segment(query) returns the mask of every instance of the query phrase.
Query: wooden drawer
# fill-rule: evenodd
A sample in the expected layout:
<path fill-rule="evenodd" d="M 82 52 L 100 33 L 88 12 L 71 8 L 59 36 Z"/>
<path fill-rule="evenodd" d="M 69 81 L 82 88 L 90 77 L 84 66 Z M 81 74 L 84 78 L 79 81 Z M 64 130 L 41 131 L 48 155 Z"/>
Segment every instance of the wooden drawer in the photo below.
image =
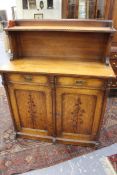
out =
<path fill-rule="evenodd" d="M 115 89 L 117 89 L 117 78 L 113 80 L 109 83 L 110 88 Z"/>
<path fill-rule="evenodd" d="M 105 85 L 105 81 L 100 79 L 88 78 L 74 77 L 58 77 L 56 80 L 56 84 L 62 86 L 70 86 L 85 87 L 100 88 L 104 87 Z"/>
<path fill-rule="evenodd" d="M 117 59 L 117 53 L 112 52 L 111 55 L 111 59 Z"/>
<path fill-rule="evenodd" d="M 116 76 L 116 78 L 111 81 L 109 85 L 111 89 L 117 89 L 117 59 L 113 59 L 109 61 L 111 61 L 111 64 Z"/>
<path fill-rule="evenodd" d="M 114 71 L 117 76 L 117 59 L 113 59 L 112 61 L 111 59 L 111 64 Z"/>
<path fill-rule="evenodd" d="M 8 74 L 6 75 L 7 81 L 13 82 L 16 83 L 14 82 L 23 83 L 33 83 L 44 84 L 48 84 L 48 77 L 47 76 L 39 75 L 25 74 Z"/>

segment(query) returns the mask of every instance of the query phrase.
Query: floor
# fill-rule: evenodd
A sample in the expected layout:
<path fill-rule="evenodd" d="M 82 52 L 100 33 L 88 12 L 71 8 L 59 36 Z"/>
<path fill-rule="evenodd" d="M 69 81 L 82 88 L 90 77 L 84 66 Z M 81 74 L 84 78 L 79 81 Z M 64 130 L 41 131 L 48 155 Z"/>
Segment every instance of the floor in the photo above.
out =
<path fill-rule="evenodd" d="M 109 169 L 107 169 L 107 165 L 106 165 L 104 160 L 105 156 L 109 156 L 112 155 L 117 154 L 117 144 L 114 144 L 110 146 L 88 154 L 65 162 L 51 167 L 40 170 L 31 171 L 29 172 L 21 174 L 24 175 L 116 175 Z"/>

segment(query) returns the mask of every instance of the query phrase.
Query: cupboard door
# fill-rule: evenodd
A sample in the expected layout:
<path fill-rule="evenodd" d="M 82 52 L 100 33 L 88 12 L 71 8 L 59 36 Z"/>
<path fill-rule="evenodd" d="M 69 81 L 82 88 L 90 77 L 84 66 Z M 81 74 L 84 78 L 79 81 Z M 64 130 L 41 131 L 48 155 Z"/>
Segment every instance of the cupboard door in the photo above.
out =
<path fill-rule="evenodd" d="M 103 98 L 104 93 L 100 90 L 95 90 L 68 88 L 62 88 L 58 87 L 56 91 L 56 118 L 57 126 L 56 124 L 57 136 L 58 138 L 67 139 L 76 139 L 88 141 L 95 140 L 98 131 L 100 120 L 102 108 Z"/>
<path fill-rule="evenodd" d="M 17 134 L 21 135 L 25 135 L 30 136 L 33 138 L 33 136 L 46 138 L 47 136 L 51 136 L 53 132 L 52 119 L 52 107 L 51 90 L 49 87 L 45 86 L 28 85 L 24 84 L 23 85 L 19 84 L 9 84 L 8 87 L 9 94 L 12 108 L 14 121 L 16 126 Z"/>

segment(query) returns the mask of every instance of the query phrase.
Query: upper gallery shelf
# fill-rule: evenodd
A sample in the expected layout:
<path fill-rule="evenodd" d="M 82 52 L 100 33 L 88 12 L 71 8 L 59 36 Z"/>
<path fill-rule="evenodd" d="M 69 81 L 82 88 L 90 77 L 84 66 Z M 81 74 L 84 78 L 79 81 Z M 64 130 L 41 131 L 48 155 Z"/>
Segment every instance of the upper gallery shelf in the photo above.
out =
<path fill-rule="evenodd" d="M 88 28 L 84 27 L 78 27 L 66 26 L 68 27 L 64 26 L 58 26 L 60 27 L 52 26 L 32 26 L 34 27 L 30 26 L 15 26 L 10 28 L 4 29 L 7 31 L 66 31 L 71 32 L 69 31 L 74 32 L 98 32 L 111 33 L 115 32 L 115 29 L 108 27 L 104 28 L 106 27 L 86 27 Z"/>
<path fill-rule="evenodd" d="M 5 29 L 8 33 L 11 50 L 12 55 L 13 55 L 11 59 L 14 60 L 18 58 L 29 57 L 45 57 L 49 56 L 52 57 L 56 55 L 57 58 L 63 58 L 64 60 L 68 59 L 79 58 L 83 60 L 85 59 L 102 60 L 109 66 L 109 59 L 112 36 L 115 31 L 112 24 L 112 21 L 98 20 L 100 21 L 94 20 L 15 20 L 13 21 L 9 21 L 9 26 Z"/>
<path fill-rule="evenodd" d="M 89 20 L 91 21 L 85 20 L 72 20 L 74 21 L 68 20 L 59 20 L 53 21 L 55 20 L 45 21 L 47 20 L 41 21 L 29 21 L 25 22 L 25 20 L 23 21 L 11 21 L 9 22 L 9 26 L 4 30 L 9 31 L 57 31 L 80 32 L 91 32 L 108 33 L 112 33 L 116 31 L 112 26 L 112 21 L 106 21 L 101 21 L 101 20 L 97 22 L 96 20 Z M 102 22 L 103 22 L 103 26 L 102 23 Z"/>

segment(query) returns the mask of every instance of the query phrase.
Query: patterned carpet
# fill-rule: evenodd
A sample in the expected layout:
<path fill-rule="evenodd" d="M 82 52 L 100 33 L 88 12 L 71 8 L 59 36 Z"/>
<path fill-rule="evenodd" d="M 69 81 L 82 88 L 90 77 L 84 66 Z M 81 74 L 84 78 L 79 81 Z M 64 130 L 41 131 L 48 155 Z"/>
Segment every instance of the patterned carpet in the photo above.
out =
<path fill-rule="evenodd" d="M 37 141 L 26 140 L 20 139 L 15 140 L 15 134 L 8 107 L 6 96 L 3 88 L 1 86 L 0 88 L 0 151 L 0 174 L 5 175 L 9 175 L 14 174 L 21 173 L 34 169 L 47 167 L 73 158 L 90 152 L 95 150 L 92 149 L 94 148 L 89 148 L 87 147 L 85 148 L 77 146 L 67 145 L 58 144 L 54 145 L 50 143 L 46 143 Z M 101 131 L 100 140 L 100 148 L 111 145 L 117 141 L 117 98 L 109 98 L 105 116 L 104 119 L 103 126 Z"/>

